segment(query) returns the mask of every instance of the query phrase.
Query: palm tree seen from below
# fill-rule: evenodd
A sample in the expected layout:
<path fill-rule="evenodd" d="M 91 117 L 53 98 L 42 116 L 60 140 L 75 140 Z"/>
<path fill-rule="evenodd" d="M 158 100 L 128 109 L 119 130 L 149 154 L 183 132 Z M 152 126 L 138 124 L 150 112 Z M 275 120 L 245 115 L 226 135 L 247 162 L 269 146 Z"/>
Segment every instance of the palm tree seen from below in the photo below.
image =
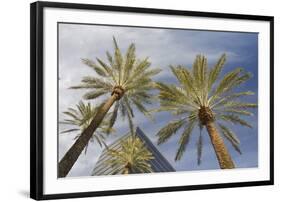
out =
<path fill-rule="evenodd" d="M 65 125 L 69 125 L 72 127 L 60 132 L 60 134 L 67 134 L 75 132 L 77 134 L 74 139 L 75 139 L 79 138 L 81 134 L 89 125 L 94 116 L 97 114 L 98 108 L 93 106 L 89 103 L 85 104 L 82 100 L 76 106 L 76 108 L 68 108 L 68 110 L 62 113 L 68 118 L 66 118 L 59 123 Z M 90 141 L 93 142 L 97 142 L 100 147 L 106 146 L 105 141 L 106 136 L 108 133 L 113 131 L 113 129 L 110 130 L 112 131 L 108 131 L 108 127 L 109 123 L 108 116 L 99 126 L 96 131 L 92 134 Z M 85 154 L 87 151 L 88 143 L 85 148 Z"/>
<path fill-rule="evenodd" d="M 207 58 L 201 55 L 197 56 L 191 69 L 181 66 L 171 66 L 171 71 L 178 81 L 179 85 L 160 83 L 156 84 L 159 91 L 160 107 L 158 111 L 169 111 L 174 115 L 175 119 L 170 122 L 157 133 L 158 139 L 158 144 L 164 143 L 175 134 L 179 132 L 181 136 L 178 142 L 179 146 L 174 160 L 180 160 L 184 152 L 192 134 L 197 126 L 199 129 L 197 145 L 198 165 L 201 161 L 203 141 L 203 135 L 202 130 L 206 128 L 216 155 L 218 161 L 221 169 L 230 169 L 236 167 L 230 155 L 222 137 L 219 132 L 228 140 L 237 152 L 241 153 L 239 146 L 239 139 L 226 123 L 230 123 L 248 127 L 253 127 L 241 117 L 254 115 L 248 110 L 257 107 L 258 104 L 241 101 L 241 97 L 255 94 L 250 91 L 239 91 L 239 86 L 247 81 L 251 76 L 250 72 L 246 72 L 241 68 L 237 68 L 227 73 L 220 80 L 219 78 L 226 60 L 226 55 L 223 54 L 213 68 L 208 68 L 207 63 Z"/>
<path fill-rule="evenodd" d="M 148 173 L 152 172 L 150 161 L 154 158 L 152 154 L 145 146 L 139 138 L 134 135 L 132 135 L 125 139 L 121 139 L 120 142 L 120 148 L 116 149 L 108 149 L 107 154 L 109 156 L 107 161 L 105 161 L 106 164 L 111 166 L 113 171 L 109 174 L 119 174 L 142 173 Z"/>
<path fill-rule="evenodd" d="M 82 59 L 83 63 L 94 70 L 95 74 L 83 78 L 80 85 L 72 87 L 72 89 L 85 89 L 89 91 L 83 95 L 84 99 L 93 100 L 107 95 L 108 97 L 103 101 L 101 106 L 89 125 L 81 134 L 72 147 L 68 151 L 59 163 L 59 177 L 63 177 L 67 175 L 81 153 L 88 143 L 92 135 L 100 124 L 110 109 L 112 108 L 112 114 L 109 121 L 109 129 L 113 126 L 117 118 L 118 111 L 122 117 L 127 117 L 131 133 L 134 132 L 133 120 L 134 114 L 134 107 L 144 114 L 150 117 L 150 113 L 146 108 L 145 104 L 151 104 L 153 100 L 153 95 L 149 92 L 155 87 L 152 77 L 160 72 L 160 69 L 152 69 L 148 58 L 142 59 L 137 59 L 135 52 L 135 46 L 132 42 L 127 51 L 123 56 L 114 37 L 113 39 L 114 45 L 114 54 L 112 55 L 108 52 L 105 53 L 109 62 L 105 62 L 98 58 L 96 58 L 97 63 L 89 59 Z"/>

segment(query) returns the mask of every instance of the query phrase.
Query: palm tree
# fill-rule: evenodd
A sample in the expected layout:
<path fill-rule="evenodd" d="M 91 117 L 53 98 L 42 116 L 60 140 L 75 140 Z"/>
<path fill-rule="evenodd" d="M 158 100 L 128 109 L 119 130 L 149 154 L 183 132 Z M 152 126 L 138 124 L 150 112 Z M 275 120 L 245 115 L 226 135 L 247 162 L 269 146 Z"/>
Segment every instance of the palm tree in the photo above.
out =
<path fill-rule="evenodd" d="M 84 95 L 84 99 L 90 100 L 98 98 L 109 94 L 110 95 L 102 104 L 98 112 L 94 117 L 89 126 L 83 131 L 81 135 L 74 144 L 68 151 L 59 163 L 59 176 L 62 177 L 66 176 L 87 144 L 97 127 L 98 127 L 109 110 L 113 107 L 112 115 L 110 118 L 109 128 L 113 126 L 117 118 L 118 112 L 119 111 L 122 117 L 127 117 L 132 134 L 134 130 L 133 121 L 134 114 L 133 105 L 143 114 L 149 117 L 150 115 L 148 110 L 146 109 L 145 104 L 152 104 L 153 96 L 150 92 L 154 86 L 154 82 L 152 81 L 152 77 L 160 72 L 160 69 L 151 69 L 148 58 L 142 59 L 137 59 L 135 53 L 135 45 L 132 43 L 129 47 L 126 54 L 123 56 L 120 50 L 114 37 L 113 36 L 114 48 L 114 57 L 108 52 L 106 52 L 107 58 L 109 63 L 108 64 L 97 58 L 97 63 L 88 59 L 82 59 L 83 63 L 93 69 L 95 72 L 94 76 L 87 76 L 82 79 L 82 83 L 80 85 L 72 87 L 72 89 L 88 89 L 89 91 Z"/>
<path fill-rule="evenodd" d="M 250 73 L 246 72 L 241 68 L 237 68 L 224 75 L 220 82 L 218 79 L 226 60 L 226 56 L 224 53 L 213 68 L 208 69 L 206 57 L 198 55 L 193 64 L 192 71 L 182 66 L 170 67 L 172 72 L 179 82 L 179 86 L 160 83 L 156 84 L 160 91 L 159 95 L 160 105 L 159 111 L 169 111 L 178 118 L 165 125 L 157 134 L 158 138 L 158 144 L 164 143 L 174 134 L 181 130 L 181 136 L 179 140 L 179 146 L 174 160 L 179 160 L 182 156 L 188 143 L 193 130 L 197 125 L 200 130 L 197 144 L 198 164 L 201 162 L 201 157 L 203 141 L 202 129 L 206 128 L 217 157 L 221 169 L 235 168 L 234 163 L 217 128 L 219 128 L 224 137 L 231 143 L 235 150 L 241 153 L 239 146 L 239 140 L 235 134 L 225 123 L 237 124 L 251 128 L 251 125 L 241 118 L 241 116 L 249 116 L 253 114 L 247 110 L 258 106 L 254 103 L 238 101 L 243 96 L 253 95 L 254 93 L 250 91 L 239 92 L 236 88 L 246 81 L 251 77 Z"/>
<path fill-rule="evenodd" d="M 69 125 L 73 126 L 72 127 L 66 130 L 60 132 L 60 134 L 68 134 L 74 132 L 79 133 L 75 136 L 74 140 L 75 139 L 79 138 L 81 134 L 89 125 L 94 116 L 97 114 L 98 108 L 93 106 L 89 103 L 85 104 L 82 100 L 76 106 L 76 108 L 68 108 L 68 110 L 62 113 L 68 117 L 59 123 L 62 124 Z M 92 142 L 96 142 L 101 146 L 99 147 L 106 146 L 105 141 L 105 135 L 114 130 L 112 128 L 111 131 L 108 131 L 108 124 L 109 126 L 108 116 L 107 119 L 102 122 L 97 129 L 92 135 L 90 141 Z M 86 154 L 88 145 L 87 143 L 85 150 L 85 154 Z"/>
<path fill-rule="evenodd" d="M 109 158 L 105 163 L 110 165 L 113 168 L 111 174 L 119 174 L 142 173 L 148 173 L 152 172 L 150 162 L 153 158 L 153 156 L 149 150 L 147 150 L 147 149 L 140 139 L 133 135 L 125 139 L 121 139 L 120 144 L 120 148 L 116 149 L 108 149 L 107 153 L 108 151 Z"/>

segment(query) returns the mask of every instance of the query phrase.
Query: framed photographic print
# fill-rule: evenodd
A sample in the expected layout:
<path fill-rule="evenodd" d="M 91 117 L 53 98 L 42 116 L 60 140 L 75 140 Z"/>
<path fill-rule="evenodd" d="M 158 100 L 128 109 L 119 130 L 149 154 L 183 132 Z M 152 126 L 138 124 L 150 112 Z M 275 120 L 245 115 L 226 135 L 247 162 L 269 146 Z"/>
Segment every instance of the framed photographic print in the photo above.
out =
<path fill-rule="evenodd" d="M 36 2 L 31 4 L 31 190 L 31 197 L 37 200 L 112 195 L 175 191 L 265 185 L 273 185 L 273 110 L 274 18 L 270 16 L 249 15 L 110 6 L 48 2 Z"/>

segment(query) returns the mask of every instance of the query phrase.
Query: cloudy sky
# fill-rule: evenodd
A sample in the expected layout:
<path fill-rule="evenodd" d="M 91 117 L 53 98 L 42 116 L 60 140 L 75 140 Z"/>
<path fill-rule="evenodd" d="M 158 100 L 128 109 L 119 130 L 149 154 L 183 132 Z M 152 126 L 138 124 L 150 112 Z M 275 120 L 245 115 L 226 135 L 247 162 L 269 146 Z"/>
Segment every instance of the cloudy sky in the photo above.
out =
<path fill-rule="evenodd" d="M 227 53 L 227 61 L 223 73 L 230 71 L 237 67 L 243 67 L 253 74 L 253 78 L 238 90 L 251 90 L 257 93 L 253 96 L 249 97 L 244 101 L 257 102 L 258 76 L 258 34 L 254 33 L 244 33 L 195 30 L 161 29 L 109 26 L 71 24 L 59 24 L 59 120 L 61 121 L 66 117 L 61 113 L 69 107 L 74 107 L 82 98 L 85 90 L 70 90 L 69 87 L 80 83 L 82 76 L 95 75 L 92 69 L 81 63 L 81 58 L 88 58 L 94 60 L 98 57 L 106 61 L 105 52 L 108 51 L 113 52 L 113 43 L 112 38 L 114 35 L 123 54 L 131 43 L 135 43 L 137 56 L 141 58 L 149 57 L 153 67 L 161 68 L 162 72 L 153 78 L 157 81 L 169 83 L 177 83 L 170 71 L 169 66 L 171 64 L 175 65 L 179 64 L 191 67 L 194 59 L 197 54 L 204 54 L 208 59 L 209 66 L 212 67 L 216 61 L 223 53 Z M 155 136 L 159 129 L 174 118 L 167 112 L 162 112 L 155 115 L 155 122 L 153 123 L 141 114 L 136 111 L 134 120 L 135 124 L 140 127 L 177 171 L 203 170 L 210 169 L 219 169 L 217 160 L 206 131 L 203 132 L 204 143 L 201 166 L 197 165 L 196 143 L 199 131 L 195 130 L 185 153 L 180 161 L 175 162 L 174 159 L 177 148 L 177 143 L 180 137 L 178 133 L 166 143 L 159 146 L 156 145 L 157 140 Z M 253 110 L 255 116 L 244 118 L 252 124 L 252 129 L 231 125 L 233 131 L 235 131 L 241 142 L 242 155 L 238 154 L 227 141 L 226 143 L 232 157 L 237 167 L 241 168 L 258 167 L 258 136 L 257 125 L 258 115 L 257 110 Z M 98 144 L 91 143 L 86 154 L 81 154 L 68 176 L 89 176 L 91 173 L 102 150 Z M 59 134 L 59 159 L 61 159 L 74 142 L 75 133 L 71 134 Z M 127 132 L 129 128 L 126 120 L 118 119 L 115 125 L 116 133 L 106 139 L 106 143 L 109 144 L 116 140 Z M 59 125 L 60 131 L 68 128 L 64 125 Z M 95 105 L 99 101 L 90 101 Z M 155 103 L 151 108 L 158 107 Z"/>

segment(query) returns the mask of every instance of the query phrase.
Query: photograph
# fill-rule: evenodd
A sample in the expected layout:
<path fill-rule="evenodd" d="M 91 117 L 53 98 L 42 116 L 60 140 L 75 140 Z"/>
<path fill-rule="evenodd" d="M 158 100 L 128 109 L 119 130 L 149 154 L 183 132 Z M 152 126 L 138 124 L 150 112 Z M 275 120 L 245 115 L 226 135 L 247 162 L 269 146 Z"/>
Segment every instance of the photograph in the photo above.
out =
<path fill-rule="evenodd" d="M 108 177 L 114 175 L 149 175 L 166 172 L 201 172 L 230 169 L 241 170 L 259 168 L 259 98 L 258 88 L 259 74 L 259 32 L 193 29 L 105 24 L 98 24 L 67 22 L 57 22 L 57 135 L 57 162 L 57 178 Z"/>
<path fill-rule="evenodd" d="M 36 2 L 31 4 L 31 93 L 30 180 L 31 198 L 39 200 L 137 194 L 272 185 L 274 181 L 274 22 L 273 16 L 230 13 L 152 8 L 49 2 Z"/>

